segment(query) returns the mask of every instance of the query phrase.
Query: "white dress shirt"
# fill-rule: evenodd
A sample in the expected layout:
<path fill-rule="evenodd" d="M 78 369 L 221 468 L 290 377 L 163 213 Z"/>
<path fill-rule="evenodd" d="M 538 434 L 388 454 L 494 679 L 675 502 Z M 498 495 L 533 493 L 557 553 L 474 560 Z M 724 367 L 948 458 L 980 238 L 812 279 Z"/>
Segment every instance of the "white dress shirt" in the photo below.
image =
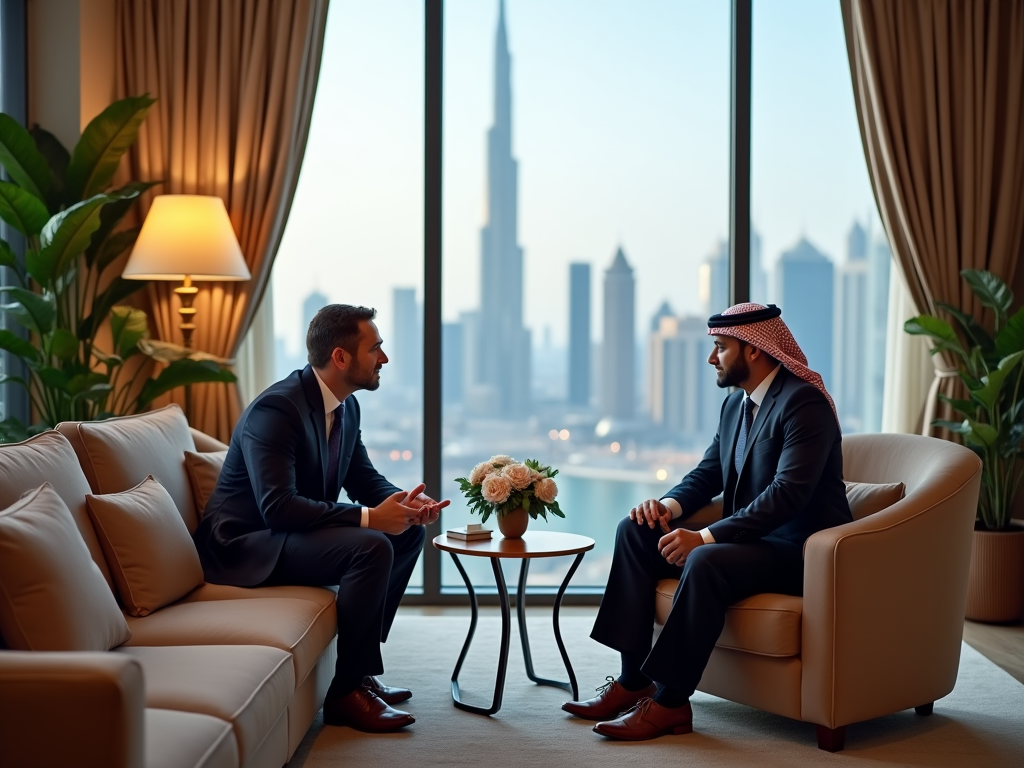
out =
<path fill-rule="evenodd" d="M 341 403 L 320 377 L 315 368 L 311 366 L 321 391 L 324 403 L 326 428 L 326 436 L 329 442 L 330 433 L 332 428 L 336 410 Z M 368 527 L 368 508 L 362 506 L 360 527 Z"/>

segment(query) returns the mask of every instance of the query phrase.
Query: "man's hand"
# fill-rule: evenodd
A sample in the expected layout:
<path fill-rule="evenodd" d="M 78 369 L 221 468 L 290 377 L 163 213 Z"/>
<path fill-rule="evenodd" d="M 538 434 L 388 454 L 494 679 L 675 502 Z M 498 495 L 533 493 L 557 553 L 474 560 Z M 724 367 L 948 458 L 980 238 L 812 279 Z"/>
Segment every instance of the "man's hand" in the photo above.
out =
<path fill-rule="evenodd" d="M 672 517 L 671 511 L 657 500 L 651 499 L 644 502 L 630 510 L 630 519 L 641 525 L 646 524 L 653 529 L 658 524 L 665 533 L 669 532 Z"/>
<path fill-rule="evenodd" d="M 429 525 L 437 520 L 442 509 L 450 504 L 450 500 L 435 501 L 423 492 L 425 485 L 421 484 L 407 492 L 404 504 L 418 511 L 419 516 L 416 524 Z"/>
<path fill-rule="evenodd" d="M 420 511 L 405 503 L 408 497 L 407 491 L 400 491 L 391 495 L 379 505 L 368 510 L 368 527 L 389 534 L 398 535 L 404 532 L 412 525 L 417 524 L 420 516 Z"/>
<path fill-rule="evenodd" d="M 660 538 L 658 546 L 660 553 L 669 564 L 682 566 L 690 553 L 697 547 L 705 543 L 700 533 L 695 531 L 679 528 Z"/>

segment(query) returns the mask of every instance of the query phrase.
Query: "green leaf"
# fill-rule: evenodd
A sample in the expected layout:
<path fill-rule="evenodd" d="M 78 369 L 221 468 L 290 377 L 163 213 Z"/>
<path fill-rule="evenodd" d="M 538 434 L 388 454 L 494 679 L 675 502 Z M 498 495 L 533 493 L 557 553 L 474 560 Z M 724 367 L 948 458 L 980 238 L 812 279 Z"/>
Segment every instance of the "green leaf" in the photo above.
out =
<path fill-rule="evenodd" d="M 971 397 L 984 406 L 987 410 L 992 411 L 1000 396 L 1003 383 L 1011 372 L 1024 358 L 1024 350 L 1003 358 L 1000 362 L 998 367 L 981 379 L 982 387 L 971 391 Z"/>
<path fill-rule="evenodd" d="M 76 335 L 63 328 L 57 328 L 53 333 L 50 344 L 50 354 L 62 360 L 68 360 L 72 358 L 77 354 L 79 347 L 79 340 Z"/>
<path fill-rule="evenodd" d="M 6 267 L 18 271 L 17 257 L 10 245 L 6 240 L 0 239 L 0 267 Z"/>
<path fill-rule="evenodd" d="M 50 170 L 45 159 L 36 146 L 29 132 L 8 114 L 0 112 L 0 161 L 13 181 L 24 190 L 33 195 L 41 202 L 46 200 L 52 188 L 52 183 Z"/>
<path fill-rule="evenodd" d="M 976 404 L 969 400 L 951 398 L 940 393 L 938 396 L 940 400 L 949 404 L 957 411 L 966 416 L 974 416 L 976 409 Z"/>
<path fill-rule="evenodd" d="M 98 252 L 106 240 L 112 235 L 128 212 L 143 192 L 163 182 L 133 182 L 109 193 L 115 199 L 104 207 L 101 213 L 101 224 L 98 230 L 94 233 L 92 242 L 86 252 L 87 263 L 91 266 L 98 257 Z"/>
<path fill-rule="evenodd" d="M 962 422 L 957 422 L 945 420 L 933 420 L 930 426 L 944 428 L 956 434 L 966 434 L 970 432 L 970 428 L 966 421 Z"/>
<path fill-rule="evenodd" d="M 42 249 L 33 264 L 29 266 L 29 271 L 37 281 L 44 285 L 48 285 L 58 276 L 89 246 L 93 234 L 100 225 L 100 212 L 104 204 L 110 201 L 110 197 L 106 195 L 98 195 L 83 202 L 79 203 L 52 217 L 43 229 L 41 236 Z"/>
<path fill-rule="evenodd" d="M 9 443 L 20 442 L 28 439 L 30 436 L 23 423 L 15 417 L 9 417 L 0 422 L 0 442 Z"/>
<path fill-rule="evenodd" d="M 230 383 L 238 380 L 232 372 L 211 361 L 197 361 L 189 359 L 182 359 L 171 363 L 155 378 L 146 382 L 137 400 L 138 409 L 142 410 L 157 397 L 178 387 L 196 383 L 211 382 Z"/>
<path fill-rule="evenodd" d="M 146 312 L 139 309 L 125 306 L 118 306 L 113 308 L 110 317 L 111 330 L 115 349 L 120 357 L 124 359 L 137 351 L 137 344 L 139 340 L 148 336 L 149 332 Z"/>
<path fill-rule="evenodd" d="M 100 362 L 112 367 L 123 364 L 124 360 L 120 356 L 103 352 L 95 347 L 93 347 L 92 352 L 93 356 Z"/>
<path fill-rule="evenodd" d="M 94 372 L 75 374 L 69 379 L 68 388 L 68 394 L 77 395 L 99 384 L 109 384 L 108 377 L 100 373 Z"/>
<path fill-rule="evenodd" d="M 94 252 L 90 260 L 89 253 L 92 247 L 87 251 L 87 262 L 101 273 L 105 270 L 107 266 L 129 249 L 133 247 L 138 237 L 141 227 L 134 227 L 116 233 L 104 239 Z M 103 225 L 96 233 L 98 237 Z M 96 243 L 96 235 L 92 241 Z M 111 208 L 114 204 L 104 207 Z"/>
<path fill-rule="evenodd" d="M 1013 301 L 1013 294 L 1003 280 L 989 271 L 966 269 L 961 271 L 961 275 L 984 306 L 991 308 L 996 312 L 1000 324 L 1004 323 Z"/>
<path fill-rule="evenodd" d="M 15 355 L 20 358 L 34 362 L 38 362 L 41 360 L 39 352 L 29 341 L 6 329 L 0 329 L 0 349 Z"/>
<path fill-rule="evenodd" d="M 80 339 L 85 340 L 92 338 L 100 326 L 110 313 L 113 307 L 124 299 L 145 287 L 148 282 L 137 280 L 126 280 L 117 276 L 103 292 L 94 298 L 91 314 L 84 319 L 78 326 L 77 332 Z"/>
<path fill-rule="evenodd" d="M 69 378 L 64 372 L 57 368 L 50 366 L 42 366 L 36 369 L 36 373 L 39 377 L 42 383 L 48 388 L 66 393 L 69 385 Z"/>
<path fill-rule="evenodd" d="M 74 150 L 66 174 L 68 195 L 75 200 L 88 198 L 104 190 L 113 178 L 122 157 L 135 141 L 142 122 L 155 100 L 144 94 L 138 97 L 131 97 L 115 102 L 89 123 Z"/>
<path fill-rule="evenodd" d="M 967 355 L 951 325 L 947 322 L 929 315 L 921 315 L 905 321 L 904 326 L 905 332 L 912 335 L 926 335 L 934 341 L 933 355 L 936 351 L 943 350 L 952 351 L 966 359 Z"/>
<path fill-rule="evenodd" d="M 990 447 L 996 444 L 999 436 L 998 430 L 992 425 L 968 419 L 964 421 L 970 426 L 970 431 L 963 433 L 965 440 L 986 447 Z"/>
<path fill-rule="evenodd" d="M 1001 356 L 1006 356 L 1018 351 L 1024 350 L 1024 307 L 1022 307 L 1008 318 L 1005 326 L 1000 329 L 995 338 L 995 352 Z"/>
<path fill-rule="evenodd" d="M 43 202 L 31 193 L 7 181 L 0 181 L 0 218 L 25 236 L 35 236 L 39 234 L 49 219 L 49 212 Z"/>
<path fill-rule="evenodd" d="M 966 336 L 985 351 L 989 351 L 993 349 L 994 343 L 988 332 L 976 321 L 974 317 L 945 302 L 936 302 L 936 306 L 944 310 L 953 316 L 960 324 Z"/>
<path fill-rule="evenodd" d="M 5 305 L 1 308 L 14 315 L 22 325 L 41 335 L 49 332 L 53 326 L 56 310 L 52 296 L 43 296 L 27 289 L 16 287 L 0 287 L 0 291 L 8 293 L 17 303 Z"/>
<path fill-rule="evenodd" d="M 31 128 L 29 132 L 38 150 L 45 160 L 49 169 L 52 183 L 52 187 L 47 200 L 51 210 L 58 211 L 63 202 L 64 181 L 66 169 L 70 160 L 70 154 L 60 141 L 51 133 L 36 125 Z"/>
<path fill-rule="evenodd" d="M 96 384 L 76 394 L 72 398 L 73 402 L 84 400 L 94 402 L 101 401 L 109 395 L 113 388 L 110 384 L 104 383 Z"/>

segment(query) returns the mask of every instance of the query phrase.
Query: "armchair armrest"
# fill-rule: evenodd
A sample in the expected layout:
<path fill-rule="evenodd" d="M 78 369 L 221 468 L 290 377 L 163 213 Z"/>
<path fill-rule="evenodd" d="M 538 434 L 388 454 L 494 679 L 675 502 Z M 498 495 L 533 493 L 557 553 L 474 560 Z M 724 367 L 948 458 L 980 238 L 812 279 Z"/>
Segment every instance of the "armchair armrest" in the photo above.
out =
<path fill-rule="evenodd" d="M 7 767 L 54 765 L 95 766 L 99 768 L 142 768 L 144 757 L 144 686 L 142 668 L 135 659 L 117 654 L 97 652 L 40 652 L 0 651 L 0 765 Z"/>
<path fill-rule="evenodd" d="M 189 427 L 192 436 L 196 447 L 196 451 L 200 453 L 213 452 L 229 449 L 228 445 L 213 437 L 193 427 Z"/>
<path fill-rule="evenodd" d="M 975 471 L 929 481 L 889 508 L 863 519 L 813 534 L 806 542 L 802 630 L 802 720 L 833 728 L 932 702 L 952 690 L 958 670 L 973 527 L 981 478 L 979 462 Z"/>
<path fill-rule="evenodd" d="M 690 530 L 700 530 L 714 522 L 722 519 L 723 513 L 723 498 L 719 496 L 713 499 L 711 503 L 702 508 L 686 519 L 682 526 L 683 527 Z"/>

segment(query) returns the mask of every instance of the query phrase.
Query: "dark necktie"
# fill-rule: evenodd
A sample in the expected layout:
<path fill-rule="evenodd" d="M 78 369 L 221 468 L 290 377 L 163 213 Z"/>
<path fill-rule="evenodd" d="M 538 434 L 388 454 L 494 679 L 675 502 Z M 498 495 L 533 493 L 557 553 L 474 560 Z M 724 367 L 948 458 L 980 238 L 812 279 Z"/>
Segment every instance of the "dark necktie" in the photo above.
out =
<path fill-rule="evenodd" d="M 334 417 L 328 439 L 328 459 L 327 488 L 328 492 L 332 492 L 337 488 L 340 457 L 340 446 L 343 427 L 345 405 L 343 401 L 334 411 Z"/>
<path fill-rule="evenodd" d="M 736 445 L 734 460 L 735 468 L 738 474 L 741 466 L 746 443 L 753 419 L 755 403 L 748 395 L 744 401 L 744 411 L 739 434 Z"/>

